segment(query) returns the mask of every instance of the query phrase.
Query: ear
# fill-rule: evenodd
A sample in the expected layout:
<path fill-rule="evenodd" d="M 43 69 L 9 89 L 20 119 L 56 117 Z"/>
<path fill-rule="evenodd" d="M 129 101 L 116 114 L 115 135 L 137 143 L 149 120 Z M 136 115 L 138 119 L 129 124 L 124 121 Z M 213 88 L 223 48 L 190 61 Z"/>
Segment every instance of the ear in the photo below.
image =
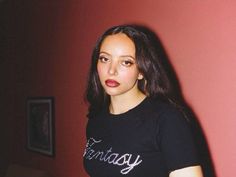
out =
<path fill-rule="evenodd" d="M 142 80 L 144 78 L 143 75 L 144 74 L 139 73 L 138 78 L 138 80 Z"/>

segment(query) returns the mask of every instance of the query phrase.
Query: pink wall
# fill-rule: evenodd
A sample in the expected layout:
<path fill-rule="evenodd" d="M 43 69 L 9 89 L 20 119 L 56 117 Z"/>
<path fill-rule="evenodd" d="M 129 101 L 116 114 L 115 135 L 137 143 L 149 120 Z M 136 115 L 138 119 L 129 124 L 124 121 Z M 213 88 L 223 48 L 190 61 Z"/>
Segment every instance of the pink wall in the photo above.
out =
<path fill-rule="evenodd" d="M 236 142 L 234 136 L 236 132 L 236 108 L 236 73 L 235 69 L 236 63 L 235 43 L 236 39 L 236 2 L 232 0 L 224 1 L 217 0 L 195 1 L 188 1 L 143 0 L 137 1 L 133 0 L 119 1 L 112 0 L 46 1 L 34 1 L 26 0 L 19 2 L 15 0 L 3 2 L 6 7 L 4 19 L 7 23 L 6 34 L 10 40 L 6 46 L 5 58 L 1 62 L 4 94 L 2 96 L 1 105 L 5 105 L 6 109 L 1 109 L 4 119 L 0 120 L 6 125 L 5 134 L 3 138 L 7 140 L 8 146 L 3 147 L 9 154 L 5 159 L 5 165 L 9 162 L 15 162 L 47 170 L 55 177 L 86 177 L 82 164 L 82 156 L 85 139 L 84 135 L 86 120 L 86 106 L 83 101 L 83 96 L 89 64 L 91 51 L 96 39 L 106 28 L 117 24 L 133 22 L 146 25 L 153 29 L 159 36 L 163 43 L 178 76 L 186 100 L 194 111 L 201 124 L 207 139 L 218 177 L 230 177 L 235 174 L 236 156 Z M 56 102 L 56 158 L 45 157 L 25 150 L 25 100 L 27 96 L 39 96 L 55 96 Z"/>
<path fill-rule="evenodd" d="M 140 1 L 129 0 L 124 3 L 106 0 L 108 1 L 94 1 L 93 5 L 90 1 L 83 1 L 82 8 L 83 18 L 80 23 L 83 27 L 82 36 L 82 41 L 87 41 L 88 47 L 92 46 L 93 42 L 102 31 L 109 26 L 122 23 L 135 22 L 145 24 L 155 30 L 161 39 L 175 68 L 179 78 L 185 98 L 196 114 L 205 132 L 216 170 L 217 176 L 222 177 L 229 177 L 235 174 L 236 156 L 236 143 L 235 139 L 236 113 L 236 70 L 235 72 L 236 62 L 235 44 L 236 38 L 236 1 L 219 1 L 221 0 L 195 1 L 168 1 L 160 0 L 154 1 L 150 0 Z M 86 49 L 85 56 L 90 56 Z"/>

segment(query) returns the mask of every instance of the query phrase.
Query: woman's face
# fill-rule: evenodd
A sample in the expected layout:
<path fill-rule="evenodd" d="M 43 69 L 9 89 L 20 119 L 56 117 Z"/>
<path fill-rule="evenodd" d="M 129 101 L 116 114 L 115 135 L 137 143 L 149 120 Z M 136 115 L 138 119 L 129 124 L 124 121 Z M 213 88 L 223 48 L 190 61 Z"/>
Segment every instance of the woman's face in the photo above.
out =
<path fill-rule="evenodd" d="M 132 40 L 122 33 L 113 35 L 107 36 L 102 43 L 100 48 L 99 57 L 97 65 L 97 69 L 100 81 L 106 93 L 111 96 L 129 95 L 134 95 L 134 96 L 140 92 L 137 85 L 137 81 L 143 78 L 142 74 L 138 70 L 135 57 L 135 46 Z"/>

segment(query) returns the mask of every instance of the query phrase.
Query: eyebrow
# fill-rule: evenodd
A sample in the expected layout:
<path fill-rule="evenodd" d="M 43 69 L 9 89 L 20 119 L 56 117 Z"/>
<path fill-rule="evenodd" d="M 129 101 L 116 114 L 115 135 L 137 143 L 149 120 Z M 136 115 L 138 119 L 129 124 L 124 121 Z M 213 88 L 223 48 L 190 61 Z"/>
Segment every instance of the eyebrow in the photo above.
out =
<path fill-rule="evenodd" d="M 134 61 L 135 59 L 136 58 L 130 55 L 121 55 L 120 57 L 124 58 L 127 57 L 132 58 Z M 101 51 L 101 52 L 98 53 L 101 54 L 105 54 L 110 56 L 112 55 L 106 52 Z"/>
<path fill-rule="evenodd" d="M 101 51 L 100 53 L 99 51 L 99 54 L 103 54 L 110 55 L 109 53 Z"/>

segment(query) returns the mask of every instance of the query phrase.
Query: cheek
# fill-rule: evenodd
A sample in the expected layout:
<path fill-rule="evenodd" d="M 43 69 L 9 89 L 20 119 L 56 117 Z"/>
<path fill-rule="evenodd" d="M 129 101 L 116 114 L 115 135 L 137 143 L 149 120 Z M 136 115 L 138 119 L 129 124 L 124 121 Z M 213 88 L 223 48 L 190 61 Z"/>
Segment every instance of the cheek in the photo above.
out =
<path fill-rule="evenodd" d="M 102 69 L 100 65 L 98 63 L 97 66 L 97 71 L 99 76 L 102 71 Z"/>
<path fill-rule="evenodd" d="M 136 82 L 136 81 L 138 78 L 138 73 L 135 69 L 134 71 L 125 72 L 120 74 L 120 78 L 121 76 L 123 80 L 127 83 L 131 83 L 132 81 L 132 83 Z"/>
<path fill-rule="evenodd" d="M 98 77 L 99 75 L 100 81 L 103 77 L 105 72 L 105 68 L 98 64 L 97 67 Z"/>

